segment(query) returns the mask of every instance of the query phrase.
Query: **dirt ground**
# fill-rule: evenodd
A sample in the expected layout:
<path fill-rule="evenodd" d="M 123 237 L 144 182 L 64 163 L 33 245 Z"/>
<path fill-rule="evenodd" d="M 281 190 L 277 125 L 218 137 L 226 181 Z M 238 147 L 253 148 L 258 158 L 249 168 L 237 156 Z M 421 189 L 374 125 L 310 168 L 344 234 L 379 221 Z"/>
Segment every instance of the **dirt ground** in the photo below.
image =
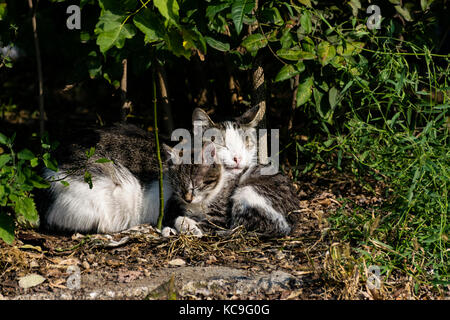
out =
<path fill-rule="evenodd" d="M 293 213 L 295 224 L 291 235 L 281 239 L 262 239 L 239 228 L 227 236 L 205 236 L 201 239 L 183 235 L 164 238 L 151 226 L 143 225 L 115 234 L 66 235 L 48 234 L 33 230 L 19 229 L 13 246 L 0 242 L 0 299 L 227 299 L 445 299 L 449 295 L 433 291 L 421 296 L 415 295 L 408 276 L 400 274 L 392 276 L 378 289 L 373 289 L 367 284 L 368 272 L 358 263 L 357 254 L 349 244 L 335 237 L 327 219 L 343 206 L 343 198 L 364 201 L 369 205 L 381 200 L 366 192 L 348 177 L 331 173 L 321 177 L 307 176 L 297 186 L 302 200 L 298 211 Z M 342 263 L 342 257 L 348 257 L 346 265 Z"/>

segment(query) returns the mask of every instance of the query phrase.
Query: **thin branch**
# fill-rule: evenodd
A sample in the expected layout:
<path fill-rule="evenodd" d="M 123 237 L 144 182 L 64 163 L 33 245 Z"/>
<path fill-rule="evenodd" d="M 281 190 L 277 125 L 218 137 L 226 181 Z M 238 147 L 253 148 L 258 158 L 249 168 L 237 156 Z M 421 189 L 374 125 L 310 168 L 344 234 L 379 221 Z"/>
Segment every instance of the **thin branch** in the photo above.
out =
<path fill-rule="evenodd" d="M 260 52 L 258 52 L 255 58 L 253 63 L 252 74 L 252 106 L 259 106 L 259 108 L 263 110 L 264 115 L 263 119 L 260 123 L 260 128 L 266 128 L 266 98 L 265 79 L 264 70 L 262 66 L 262 56 Z M 260 137 L 259 158 L 260 163 L 264 164 L 268 164 L 268 148 L 267 135 L 264 137 Z M 249 35 L 260 26 L 257 19 L 254 28 L 249 28 Z M 258 8 L 258 0 L 255 1 L 254 13 L 255 15 Z"/>
<path fill-rule="evenodd" d="M 121 90 L 121 100 L 122 104 L 121 109 L 121 115 L 122 121 L 126 121 L 128 115 L 130 114 L 131 110 L 131 102 L 127 100 L 127 59 L 122 59 L 123 72 L 120 86 Z"/>
<path fill-rule="evenodd" d="M 39 96 L 39 101 L 40 123 L 40 135 L 43 136 L 45 129 L 45 115 L 44 102 L 43 81 L 42 66 L 38 34 L 37 32 L 37 28 L 36 11 L 33 5 L 33 0 L 28 0 L 28 4 L 30 9 L 31 15 L 32 24 L 34 40 L 35 49 L 36 53 L 37 69 L 38 74 Z M 36 5 L 37 5 L 38 0 L 37 0 Z"/>
<path fill-rule="evenodd" d="M 168 84 L 167 77 L 164 66 L 163 66 L 156 62 L 156 71 L 160 90 L 160 94 L 162 107 L 162 118 L 164 122 L 162 127 L 165 129 L 166 133 L 170 135 L 174 129 L 171 104 L 169 97 Z"/>
<path fill-rule="evenodd" d="M 295 112 L 297 99 L 296 99 L 299 83 L 299 75 L 296 75 L 294 79 L 294 85 L 293 83 L 294 88 L 292 96 L 292 100 L 291 104 L 290 115 L 288 124 L 287 129 L 288 131 L 292 129 L 293 127 L 294 116 Z"/>

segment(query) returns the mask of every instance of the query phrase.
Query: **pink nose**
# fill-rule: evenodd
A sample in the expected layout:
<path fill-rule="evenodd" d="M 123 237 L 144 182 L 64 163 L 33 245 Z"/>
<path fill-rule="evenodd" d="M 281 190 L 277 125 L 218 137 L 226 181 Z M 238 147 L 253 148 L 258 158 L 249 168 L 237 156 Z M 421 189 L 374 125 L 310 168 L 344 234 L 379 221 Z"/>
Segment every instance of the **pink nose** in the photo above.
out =
<path fill-rule="evenodd" d="M 239 165 L 240 159 L 236 157 L 233 157 L 233 161 L 238 165 Z"/>

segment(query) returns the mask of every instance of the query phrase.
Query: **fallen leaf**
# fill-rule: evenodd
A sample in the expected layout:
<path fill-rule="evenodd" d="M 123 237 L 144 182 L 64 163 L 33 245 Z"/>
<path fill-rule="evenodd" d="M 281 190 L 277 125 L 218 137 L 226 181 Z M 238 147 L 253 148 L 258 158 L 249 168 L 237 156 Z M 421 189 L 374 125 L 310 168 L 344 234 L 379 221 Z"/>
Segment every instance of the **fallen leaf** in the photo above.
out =
<path fill-rule="evenodd" d="M 45 278 L 38 274 L 29 274 L 29 275 L 19 278 L 19 286 L 22 288 L 28 288 L 36 286 L 42 283 L 46 280 Z"/>
<path fill-rule="evenodd" d="M 178 259 L 174 259 L 168 262 L 170 263 L 167 263 L 171 266 L 183 266 L 187 263 L 182 259 L 176 258 Z"/>

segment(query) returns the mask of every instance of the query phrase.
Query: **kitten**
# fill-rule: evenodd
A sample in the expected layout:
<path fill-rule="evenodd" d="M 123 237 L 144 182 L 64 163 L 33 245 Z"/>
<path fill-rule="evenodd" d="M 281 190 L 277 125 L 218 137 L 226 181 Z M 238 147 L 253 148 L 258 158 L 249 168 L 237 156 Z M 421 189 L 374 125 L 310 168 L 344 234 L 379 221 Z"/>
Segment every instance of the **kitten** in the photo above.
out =
<path fill-rule="evenodd" d="M 287 219 L 288 214 L 298 208 L 299 200 L 295 191 L 288 178 L 280 173 L 269 176 L 261 174 L 262 165 L 256 165 L 244 170 L 242 174 L 237 175 L 227 171 L 224 165 L 215 163 L 187 164 L 171 165 L 168 170 L 173 189 L 173 195 L 168 204 L 169 207 L 166 212 L 167 224 L 174 227 L 179 233 L 189 233 L 201 237 L 206 229 L 214 230 L 243 226 L 250 231 L 254 231 L 265 236 L 283 236 L 290 233 L 291 227 Z M 202 154 L 214 157 L 216 151 L 214 145 L 205 145 Z M 178 155 L 167 146 L 165 148 L 172 158 L 177 160 Z M 165 229 L 164 235 L 168 235 L 172 230 Z"/>
<path fill-rule="evenodd" d="M 166 152 L 170 157 L 168 174 L 169 180 L 173 188 L 173 193 L 165 212 L 165 225 L 174 226 L 176 230 L 181 233 L 189 233 L 198 236 L 202 236 L 204 231 L 211 228 L 226 228 L 227 221 L 226 208 L 228 204 L 228 200 L 235 188 L 239 176 L 230 171 L 226 170 L 225 166 L 217 162 L 216 148 L 213 143 L 207 143 L 203 146 L 202 153 L 202 164 L 189 164 L 179 163 L 179 158 L 175 150 L 164 144 L 164 148 Z M 166 230 L 162 233 L 166 235 L 174 230 Z M 208 162 L 205 160 L 208 156 L 212 161 Z"/>
<path fill-rule="evenodd" d="M 59 148 L 56 157 L 59 165 L 57 173 L 48 169 L 44 170 L 43 176 L 52 182 L 46 201 L 50 201 L 44 219 L 46 228 L 80 232 L 96 232 L 103 233 L 120 231 L 139 224 L 147 223 L 155 225 L 159 214 L 159 183 L 157 179 L 159 175 L 153 134 L 129 124 L 119 124 L 108 128 L 90 129 L 73 136 Z M 218 159 L 227 165 L 226 171 L 237 175 L 252 163 L 256 157 L 256 141 L 242 134 L 243 129 L 254 128 L 262 117 L 262 110 L 253 108 L 232 121 L 214 123 L 201 108 L 194 110 L 192 120 L 200 124 L 205 129 L 218 128 L 216 145 Z M 164 179 L 164 200 L 166 205 L 173 192 L 167 173 L 167 168 L 165 168 Z M 86 170 L 92 174 L 93 189 L 84 180 L 84 174 Z M 85 152 L 95 146 L 94 156 L 88 159 Z M 100 158 L 106 158 L 114 161 L 109 163 L 95 163 Z M 63 185 L 57 180 L 63 180 L 69 183 L 69 187 Z"/>

